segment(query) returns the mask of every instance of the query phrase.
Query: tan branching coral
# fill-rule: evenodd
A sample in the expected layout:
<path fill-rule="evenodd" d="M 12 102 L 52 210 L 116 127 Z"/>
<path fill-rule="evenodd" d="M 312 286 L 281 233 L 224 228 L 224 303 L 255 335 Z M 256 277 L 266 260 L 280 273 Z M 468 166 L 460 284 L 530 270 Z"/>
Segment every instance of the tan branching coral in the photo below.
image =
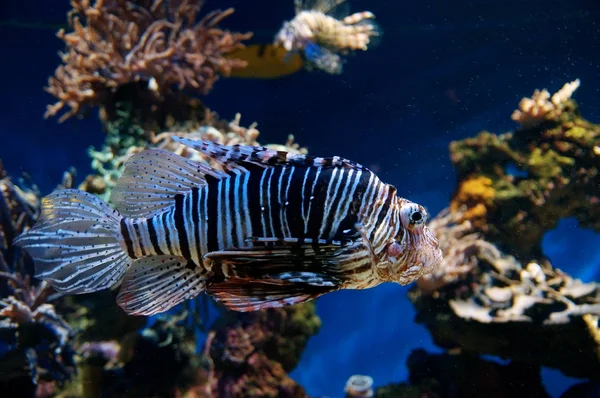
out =
<path fill-rule="evenodd" d="M 574 92 L 580 85 L 580 79 L 567 83 L 557 92 L 552 95 L 545 89 L 541 91 L 536 89 L 531 98 L 523 98 L 519 104 L 519 108 L 513 112 L 511 118 L 525 128 L 533 127 L 547 120 L 557 120 L 563 112 L 566 104 Z"/>
<path fill-rule="evenodd" d="M 186 89 L 201 94 L 207 94 L 220 75 L 228 75 L 233 68 L 245 67 L 245 61 L 225 58 L 226 54 L 243 47 L 242 41 L 251 37 L 252 33 L 234 33 L 220 29 L 216 26 L 235 11 L 231 8 L 224 11 L 212 11 L 197 21 L 202 2 L 187 0 L 98 0 L 92 5 L 90 0 L 72 0 L 68 21 L 74 32 L 67 33 L 62 28 L 56 35 L 65 42 L 67 49 L 61 56 L 63 63 L 49 80 L 48 92 L 57 98 L 58 102 L 48 107 L 45 117 L 54 116 L 66 106 L 71 108 L 59 118 L 61 122 L 90 108 L 108 101 L 118 88 L 129 83 L 142 83 L 159 98 L 177 87 L 180 91 Z"/>

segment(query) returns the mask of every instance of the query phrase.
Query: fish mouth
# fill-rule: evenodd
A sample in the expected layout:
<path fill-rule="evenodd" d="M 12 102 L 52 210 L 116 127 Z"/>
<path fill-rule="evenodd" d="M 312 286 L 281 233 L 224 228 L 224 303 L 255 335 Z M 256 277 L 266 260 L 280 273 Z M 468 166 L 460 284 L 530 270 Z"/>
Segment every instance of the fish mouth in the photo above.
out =
<path fill-rule="evenodd" d="M 398 282 L 402 284 L 409 283 L 423 276 L 431 273 L 438 268 L 439 268 L 443 260 L 443 255 L 439 245 L 439 241 L 427 227 L 425 227 L 417 233 L 406 233 L 402 240 L 402 244 L 406 247 L 406 251 L 403 260 L 399 262 L 403 265 L 395 272 L 398 276 Z"/>
<path fill-rule="evenodd" d="M 439 268 L 443 260 L 443 255 L 442 251 L 439 246 L 439 240 L 435 236 L 429 229 L 425 226 L 424 231 L 423 247 L 419 249 L 425 254 L 424 263 L 424 267 L 426 271 L 424 274 L 430 273 Z"/>

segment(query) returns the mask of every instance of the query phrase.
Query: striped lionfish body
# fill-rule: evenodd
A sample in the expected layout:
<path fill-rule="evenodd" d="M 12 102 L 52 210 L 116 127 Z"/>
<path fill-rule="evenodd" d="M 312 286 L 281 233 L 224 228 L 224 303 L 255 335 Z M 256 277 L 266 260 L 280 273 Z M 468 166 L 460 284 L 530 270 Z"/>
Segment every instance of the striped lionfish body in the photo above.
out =
<path fill-rule="evenodd" d="M 321 158 L 272 150 L 264 147 L 222 146 L 209 141 L 195 141 L 173 137 L 223 165 L 219 170 L 163 150 L 147 150 L 130 158 L 112 196 L 117 211 L 91 194 L 76 190 L 59 190 L 43 199 L 43 214 L 35 226 L 17 239 L 17 243 L 26 248 L 36 262 L 36 276 L 47 280 L 59 291 L 74 293 L 92 292 L 120 284 L 119 305 L 130 314 L 148 315 L 162 312 L 204 291 L 233 310 L 248 311 L 299 303 L 339 289 L 365 289 L 388 281 L 406 284 L 429 272 L 442 261 L 437 241 L 425 225 L 427 214 L 423 207 L 397 196 L 395 188 L 380 181 L 374 173 L 359 164 L 339 157 Z"/>

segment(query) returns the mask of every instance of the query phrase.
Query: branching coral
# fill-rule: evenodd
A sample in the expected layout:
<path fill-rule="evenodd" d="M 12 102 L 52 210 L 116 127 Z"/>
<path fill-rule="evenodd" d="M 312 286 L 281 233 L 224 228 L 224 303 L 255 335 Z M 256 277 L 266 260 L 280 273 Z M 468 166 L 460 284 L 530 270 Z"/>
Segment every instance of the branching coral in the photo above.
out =
<path fill-rule="evenodd" d="M 0 389 L 7 395 L 26 395 L 28 390 L 37 389 L 52 390 L 55 383 L 62 383 L 74 373 L 73 352 L 70 345 L 72 330 L 56 312 L 54 306 L 47 302 L 53 290 L 46 283 L 37 284 L 31 277 L 33 269 L 29 256 L 12 245 L 13 238 L 30 227 L 38 216 L 40 208 L 40 196 L 34 184 L 29 188 L 20 188 L 6 174 L 0 166 L 0 344 L 3 348 L 0 357 Z"/>
<path fill-rule="evenodd" d="M 596 377 L 600 369 L 600 346 L 598 318 L 600 314 L 600 284 L 584 283 L 569 276 L 545 262 L 521 263 L 511 256 L 506 255 L 472 231 L 468 221 L 462 221 L 462 214 L 444 212 L 431 222 L 432 231 L 438 236 L 445 259 L 437 273 L 421 280 L 409 295 L 418 312 L 417 322 L 424 324 L 431 332 L 436 343 L 443 348 L 454 349 L 481 354 L 489 354 L 537 365 L 554 367 L 569 375 L 580 377 Z"/>
<path fill-rule="evenodd" d="M 476 137 L 450 143 L 451 159 L 456 168 L 458 176 L 458 187 L 452 200 L 451 208 L 456 209 L 467 206 L 464 217 L 472 222 L 474 229 L 484 234 L 488 240 L 513 253 L 521 260 L 525 262 L 542 258 L 541 242 L 545 232 L 555 227 L 561 218 L 576 217 L 582 227 L 600 230 L 600 187 L 598 183 L 600 172 L 600 127 L 581 118 L 573 100 L 562 102 L 558 100 L 561 116 L 532 127 L 500 135 L 483 132 Z M 571 93 L 563 91 L 557 98 L 562 100 Z"/>
<path fill-rule="evenodd" d="M 38 216 L 41 204 L 40 195 L 38 190 L 34 183 L 30 183 L 28 188 L 19 188 L 7 174 L 0 163 L 0 261 L 5 261 L 10 267 L 12 271 L 22 271 L 23 262 L 19 255 L 16 248 L 12 247 L 12 242 L 17 235 L 26 230 L 34 223 Z"/>
<path fill-rule="evenodd" d="M 61 29 L 56 35 L 65 42 L 67 49 L 61 56 L 63 63 L 49 80 L 47 91 L 59 100 L 47 108 L 46 117 L 54 116 L 66 106 L 71 108 L 58 120 L 63 121 L 90 108 L 108 102 L 119 88 L 130 83 L 142 82 L 159 98 L 172 92 L 174 86 L 181 90 L 188 89 L 199 94 L 208 94 L 220 74 L 227 75 L 234 68 L 244 67 L 246 62 L 224 57 L 229 53 L 242 47 L 242 41 L 250 37 L 251 33 L 234 33 L 217 28 L 218 23 L 234 12 L 231 8 L 224 11 L 212 11 L 197 21 L 202 2 L 187 0 L 145 0 L 141 1 L 117 0 L 97 0 L 93 6 L 89 0 L 72 0 L 69 22 L 74 32 L 67 33 Z"/>
<path fill-rule="evenodd" d="M 580 85 L 580 80 L 578 79 L 566 84 L 560 90 L 551 96 L 549 92 L 545 89 L 541 91 L 536 89 L 531 98 L 523 98 L 519 104 L 519 108 L 513 112 L 511 118 L 525 128 L 529 128 L 540 124 L 546 121 L 559 119 L 567 107 L 568 101 L 574 92 Z"/>

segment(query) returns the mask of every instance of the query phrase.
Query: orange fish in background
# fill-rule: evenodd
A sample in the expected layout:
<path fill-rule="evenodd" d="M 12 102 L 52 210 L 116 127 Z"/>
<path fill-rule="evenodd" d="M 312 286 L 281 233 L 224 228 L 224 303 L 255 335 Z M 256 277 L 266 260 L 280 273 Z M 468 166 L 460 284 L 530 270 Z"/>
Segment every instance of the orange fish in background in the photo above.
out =
<path fill-rule="evenodd" d="M 226 56 L 227 59 L 238 59 L 246 61 L 249 64 L 244 68 L 237 68 L 233 69 L 228 77 L 239 78 L 262 79 L 275 79 L 291 75 L 303 69 L 305 62 L 302 56 L 298 53 L 291 54 L 284 48 L 280 46 L 272 44 L 253 44 L 235 51 Z"/>

